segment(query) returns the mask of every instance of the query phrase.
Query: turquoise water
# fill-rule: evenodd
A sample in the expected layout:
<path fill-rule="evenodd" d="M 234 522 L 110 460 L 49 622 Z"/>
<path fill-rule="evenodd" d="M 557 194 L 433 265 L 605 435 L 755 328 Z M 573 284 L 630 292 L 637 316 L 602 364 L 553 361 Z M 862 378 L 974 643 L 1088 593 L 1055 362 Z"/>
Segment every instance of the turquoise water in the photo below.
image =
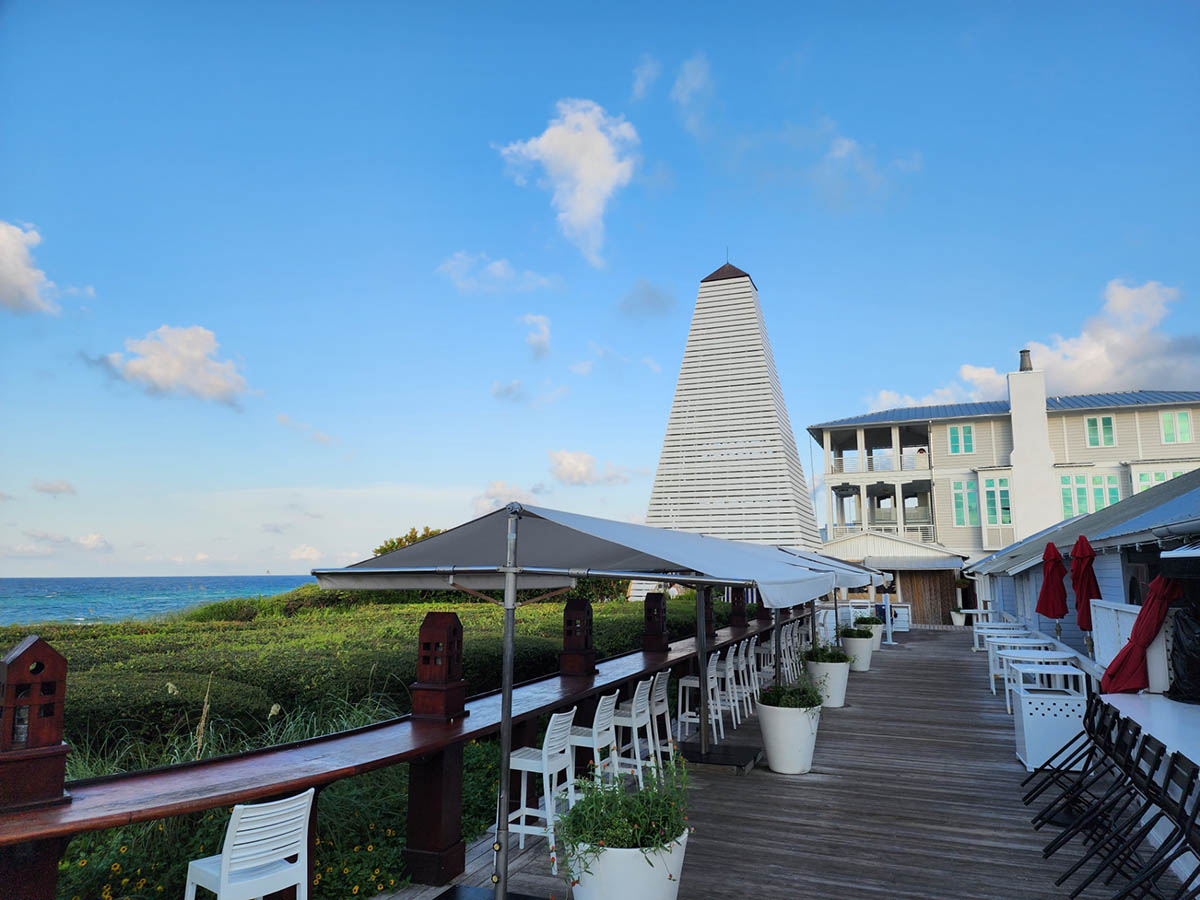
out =
<path fill-rule="evenodd" d="M 0 625 L 37 623 L 54 621 L 83 623 L 148 618 L 173 612 L 199 604 L 228 598 L 278 594 L 315 581 L 309 575 L 287 576 L 212 576 L 89 578 L 0 578 Z"/>

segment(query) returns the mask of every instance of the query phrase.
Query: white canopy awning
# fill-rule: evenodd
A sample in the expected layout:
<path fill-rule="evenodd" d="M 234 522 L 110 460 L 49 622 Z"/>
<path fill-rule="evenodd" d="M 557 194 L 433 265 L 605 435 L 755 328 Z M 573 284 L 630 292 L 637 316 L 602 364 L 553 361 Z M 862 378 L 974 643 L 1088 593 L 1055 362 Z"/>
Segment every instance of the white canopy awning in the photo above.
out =
<path fill-rule="evenodd" d="M 517 559 L 519 589 L 567 587 L 578 577 L 626 578 L 700 585 L 755 586 L 763 603 L 776 609 L 802 604 L 830 592 L 838 583 L 838 570 L 849 565 L 838 560 L 809 559 L 778 548 L 522 505 L 520 509 L 520 538 Z M 321 587 L 359 589 L 446 589 L 458 585 L 475 590 L 497 590 L 503 588 L 508 511 L 501 509 L 401 549 L 340 569 L 312 570 Z M 861 569 L 854 586 L 870 583 L 871 575 Z"/>
<path fill-rule="evenodd" d="M 835 576 L 835 586 L 839 588 L 851 588 L 883 585 L 887 579 L 886 575 L 869 566 L 861 565 L 831 557 L 811 551 L 788 547 L 780 547 L 783 551 L 797 557 L 812 567 L 833 572 Z"/>

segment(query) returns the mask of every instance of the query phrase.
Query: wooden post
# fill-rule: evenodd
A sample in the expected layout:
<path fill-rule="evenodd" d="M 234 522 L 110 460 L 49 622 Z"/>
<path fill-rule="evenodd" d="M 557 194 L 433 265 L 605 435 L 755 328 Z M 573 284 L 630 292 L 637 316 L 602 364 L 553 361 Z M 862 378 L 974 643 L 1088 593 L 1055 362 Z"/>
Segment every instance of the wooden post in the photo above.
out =
<path fill-rule="evenodd" d="M 710 639 L 716 637 L 717 630 L 715 624 L 715 616 L 713 596 L 713 588 L 706 586 L 701 589 L 704 608 L 704 616 L 706 635 Z"/>
<path fill-rule="evenodd" d="M 757 596 L 757 601 L 758 603 L 756 617 L 760 622 L 771 622 L 772 618 L 771 611 L 762 600 L 761 596 Z"/>
<path fill-rule="evenodd" d="M 565 604 L 563 616 L 563 648 L 560 654 L 560 675 L 590 676 L 596 672 L 593 638 L 593 612 L 590 600 L 575 595 Z"/>
<path fill-rule="evenodd" d="M 644 619 L 643 650 L 649 652 L 664 652 L 669 650 L 669 635 L 667 625 L 667 611 L 665 594 L 658 592 L 654 592 L 646 595 L 644 603 Z"/>
<path fill-rule="evenodd" d="M 11 890 L 16 890 L 20 886 L 18 894 L 10 894 L 6 889 L 4 896 L 18 897 L 22 900 L 55 900 L 57 893 L 57 881 L 59 860 L 67 846 L 69 838 L 43 840 L 8 846 L 0 848 L 0 884 Z"/>
<path fill-rule="evenodd" d="M 738 628 L 743 628 L 747 627 L 745 587 L 733 587 L 731 595 L 731 626 Z"/>
<path fill-rule="evenodd" d="M 461 744 L 453 744 L 410 763 L 407 839 L 403 857 L 414 882 L 439 885 L 445 884 L 465 870 L 465 844 L 461 835 L 463 748 Z M 462 678 L 462 627 L 457 615 L 451 612 L 428 613 L 419 631 L 417 681 L 412 685 L 413 719 L 448 721 L 465 716 L 465 682 Z"/>

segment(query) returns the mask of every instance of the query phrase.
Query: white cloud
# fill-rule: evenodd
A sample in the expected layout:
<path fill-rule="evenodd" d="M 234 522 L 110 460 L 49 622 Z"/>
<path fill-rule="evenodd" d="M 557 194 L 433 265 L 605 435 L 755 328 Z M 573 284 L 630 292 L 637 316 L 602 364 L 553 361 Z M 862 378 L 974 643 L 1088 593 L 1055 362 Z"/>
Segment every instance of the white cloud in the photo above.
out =
<path fill-rule="evenodd" d="M 64 480 L 48 481 L 35 479 L 32 484 L 33 490 L 40 493 L 48 494 L 56 498 L 62 495 L 77 495 L 76 487 Z"/>
<path fill-rule="evenodd" d="M 112 551 L 112 546 L 100 533 L 91 533 L 78 538 L 78 544 L 85 549 L 90 551 L 107 553 Z"/>
<path fill-rule="evenodd" d="M 551 475 L 560 482 L 573 485 L 589 485 L 601 483 L 610 484 L 622 484 L 630 481 L 631 473 L 627 468 L 610 463 L 605 464 L 604 471 L 598 471 L 596 458 L 584 451 L 547 451 L 551 464 Z"/>
<path fill-rule="evenodd" d="M 289 558 L 293 560 L 301 560 L 314 561 L 321 558 L 324 555 L 319 550 L 307 544 L 302 544 L 290 550 Z"/>
<path fill-rule="evenodd" d="M 68 536 L 55 533 L 29 530 L 24 532 L 25 536 L 39 543 L 64 544 L 68 544 L 72 542 Z"/>
<path fill-rule="evenodd" d="M 508 382 L 494 381 L 491 386 L 490 393 L 494 398 L 514 402 L 519 402 L 524 397 L 523 384 L 518 378 Z"/>
<path fill-rule="evenodd" d="M 642 277 L 618 304 L 619 311 L 627 315 L 638 317 L 667 315 L 675 306 L 675 297 L 668 291 L 652 284 L 646 279 Z"/>
<path fill-rule="evenodd" d="M 1170 335 L 1160 327 L 1180 297 L 1180 290 L 1152 280 L 1136 286 L 1117 279 L 1106 284 L 1102 309 L 1083 323 L 1079 334 L 1073 336 L 1053 335 L 1046 341 L 1030 340 L 1022 346 L 1030 350 L 1035 367 L 1044 371 L 1050 395 L 1145 389 L 1191 389 L 1200 383 L 1200 334 Z M 959 368 L 958 379 L 920 397 L 884 389 L 868 400 L 872 410 L 915 405 L 1003 398 L 1006 394 L 1005 372 L 993 367 L 964 364 Z"/>
<path fill-rule="evenodd" d="M 535 407 L 540 407 L 552 404 L 566 397 L 569 393 L 569 389 L 565 384 L 561 385 L 555 385 L 547 379 L 544 384 L 543 390 L 532 400 Z"/>
<path fill-rule="evenodd" d="M 505 258 L 492 260 L 484 253 L 473 254 L 461 249 L 442 262 L 435 271 L 449 278 L 458 290 L 463 293 L 524 292 L 551 287 L 554 283 L 553 279 L 530 270 L 519 271 Z"/>
<path fill-rule="evenodd" d="M 0 548 L 0 555 L 12 558 L 29 558 L 29 559 L 46 557 L 51 555 L 55 552 L 50 545 L 34 543 L 36 544 L 20 544 L 13 547 Z"/>
<path fill-rule="evenodd" d="M 635 159 L 629 151 L 640 142 L 635 128 L 621 116 L 609 116 L 603 108 L 591 100 L 563 99 L 557 103 L 557 117 L 551 121 L 541 135 L 499 148 L 501 155 L 514 171 L 518 185 L 525 183 L 524 172 L 534 164 L 541 166 L 561 231 L 595 267 L 603 267 L 604 217 L 607 205 L 615 192 L 632 180 Z"/>
<path fill-rule="evenodd" d="M 532 326 L 532 330 L 527 334 L 525 340 L 530 347 L 534 357 L 540 358 L 546 356 L 550 350 L 550 319 L 545 315 L 529 313 L 518 319 L 524 324 Z"/>
<path fill-rule="evenodd" d="M 536 502 L 533 494 L 520 488 L 517 485 L 498 480 L 490 482 L 482 493 L 473 498 L 472 503 L 476 515 L 482 515 L 504 507 L 510 502 L 531 503 Z"/>
<path fill-rule="evenodd" d="M 595 364 L 595 360 L 584 360 L 570 364 L 568 367 L 571 372 L 583 376 L 590 375 Z"/>
<path fill-rule="evenodd" d="M 649 356 L 643 356 L 640 361 L 652 372 L 656 374 L 662 371 L 661 367 L 655 359 Z"/>
<path fill-rule="evenodd" d="M 886 194 L 893 176 L 913 174 L 922 168 L 923 160 L 919 151 L 883 164 L 879 162 L 874 149 L 843 133 L 835 121 L 825 117 L 814 130 L 799 129 L 789 132 L 792 138 L 799 138 L 802 144 L 813 141 L 824 148 L 823 156 L 809 169 L 808 178 L 827 204 L 832 207 L 852 206 L 859 200 Z"/>
<path fill-rule="evenodd" d="M 634 70 L 633 75 L 632 100 L 642 99 L 657 79 L 661 73 L 661 64 L 649 54 L 643 54 Z"/>
<path fill-rule="evenodd" d="M 317 443 L 325 445 L 333 443 L 335 439 L 331 436 L 318 430 L 310 424 L 294 420 L 284 413 L 278 413 L 275 420 L 281 425 L 300 434 Z"/>
<path fill-rule="evenodd" d="M 238 397 L 249 389 L 233 360 L 218 360 L 215 356 L 219 346 L 212 331 L 200 326 L 178 327 L 164 325 L 142 338 L 125 340 L 125 348 L 132 355 L 127 360 L 120 352 L 109 353 L 100 361 L 121 379 L 140 385 L 150 393 L 187 393 L 198 397 L 235 405 Z"/>
<path fill-rule="evenodd" d="M 345 566 L 369 558 L 369 554 L 364 554 L 358 551 L 349 550 L 351 551 L 339 551 L 336 556 L 337 560 L 339 566 Z"/>
<path fill-rule="evenodd" d="M 57 315 L 59 308 L 50 295 L 56 287 L 35 264 L 30 250 L 41 242 L 41 236 L 32 225 L 22 227 L 0 220 L 0 306 L 14 313 L 38 312 Z"/>
<path fill-rule="evenodd" d="M 680 68 L 670 93 L 671 98 L 679 108 L 686 128 L 696 136 L 702 135 L 706 128 L 705 118 L 708 104 L 713 92 L 713 82 L 710 65 L 704 53 L 699 53 L 683 62 Z"/>

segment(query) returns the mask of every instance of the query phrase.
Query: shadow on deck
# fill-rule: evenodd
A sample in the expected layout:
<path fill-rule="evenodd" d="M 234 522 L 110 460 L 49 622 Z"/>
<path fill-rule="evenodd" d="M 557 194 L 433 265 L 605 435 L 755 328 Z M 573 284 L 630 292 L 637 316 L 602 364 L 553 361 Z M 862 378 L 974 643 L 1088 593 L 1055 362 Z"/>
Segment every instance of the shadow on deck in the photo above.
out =
<path fill-rule="evenodd" d="M 1025 770 L 1015 757 L 1012 719 L 987 688 L 986 656 L 970 651 L 970 630 L 916 630 L 897 636 L 901 646 L 876 652 L 871 673 L 852 673 L 845 708 L 823 711 L 812 773 L 783 777 L 761 767 L 745 777 L 701 772 L 692 774 L 691 820 L 697 831 L 689 841 L 679 896 L 683 900 L 748 896 L 785 899 L 806 897 L 834 900 L 1037 900 L 1067 897 L 1053 881 L 1076 857 L 1077 847 L 1071 845 L 1046 862 L 1040 852 L 1054 831 L 1035 832 L 1030 825 L 1031 811 L 1019 802 Z M 511 864 L 510 889 L 538 896 L 565 898 L 565 881 L 551 875 L 544 841 L 531 839 Z M 464 884 L 487 886 L 492 871 L 489 840 L 470 847 Z M 432 900 L 442 889 L 415 886 L 392 896 L 397 900 Z M 757 722 L 753 717 L 729 738 L 735 741 L 758 741 Z M 1114 889 L 1094 886 L 1083 897 L 1109 897 Z"/>

